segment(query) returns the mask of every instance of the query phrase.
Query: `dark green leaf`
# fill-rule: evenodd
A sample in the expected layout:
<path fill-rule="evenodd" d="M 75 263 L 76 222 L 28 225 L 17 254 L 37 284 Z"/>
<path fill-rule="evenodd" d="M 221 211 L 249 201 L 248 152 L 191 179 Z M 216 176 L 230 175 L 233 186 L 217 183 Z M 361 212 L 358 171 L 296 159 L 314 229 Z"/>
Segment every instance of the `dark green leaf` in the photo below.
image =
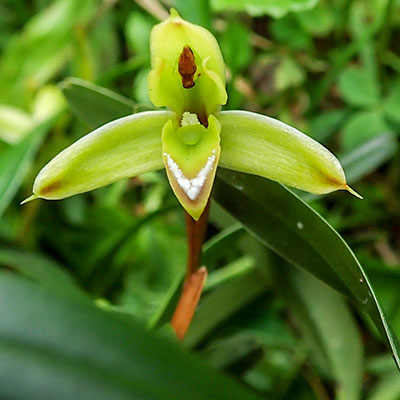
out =
<path fill-rule="evenodd" d="M 243 387 L 212 369 L 208 368 L 199 360 L 184 353 L 178 346 L 147 331 L 132 321 L 97 308 L 88 301 L 80 301 L 58 295 L 35 284 L 3 273 L 0 277 L 0 396 L 7 399 L 34 400 L 69 400 L 74 397 L 83 400 L 147 400 L 164 400 L 255 399 L 259 398 Z"/>
<path fill-rule="evenodd" d="M 366 311 L 382 334 L 395 359 L 398 366 L 400 366 L 400 360 L 398 340 L 390 327 L 361 266 L 351 250 L 338 233 L 318 214 L 289 190 L 278 184 L 262 178 L 224 170 L 220 170 L 214 190 L 214 198 L 265 245 L 295 265 L 306 270 L 335 289 L 349 297 L 357 306 L 361 310 Z"/>
<path fill-rule="evenodd" d="M 135 110 L 135 103 L 132 101 L 112 91 L 84 80 L 76 78 L 66 78 L 60 85 L 72 111 L 80 118 L 93 128 L 96 128 L 115 119 L 132 114 Z"/>
<path fill-rule="evenodd" d="M 188 347 L 195 347 L 201 343 L 212 331 L 228 319 L 238 311 L 243 308 L 262 294 L 266 288 L 265 282 L 258 272 L 253 270 L 251 273 L 231 281 L 219 287 L 203 299 L 198 308 L 195 315 L 190 328 L 184 340 L 184 344 Z"/>
<path fill-rule="evenodd" d="M 247 333 L 238 334 L 228 338 L 214 342 L 205 350 L 205 355 L 209 363 L 218 369 L 222 369 L 234 373 L 239 374 L 245 371 L 250 366 L 259 360 L 263 355 L 263 346 L 261 341 L 254 335 Z"/>
<path fill-rule="evenodd" d="M 79 288 L 72 278 L 63 268 L 63 267 L 53 260 L 39 253 L 28 252 L 18 249 L 0 248 L 0 264 L 12 268 L 25 276 L 49 288 L 59 292 L 82 296 L 85 294 Z"/>

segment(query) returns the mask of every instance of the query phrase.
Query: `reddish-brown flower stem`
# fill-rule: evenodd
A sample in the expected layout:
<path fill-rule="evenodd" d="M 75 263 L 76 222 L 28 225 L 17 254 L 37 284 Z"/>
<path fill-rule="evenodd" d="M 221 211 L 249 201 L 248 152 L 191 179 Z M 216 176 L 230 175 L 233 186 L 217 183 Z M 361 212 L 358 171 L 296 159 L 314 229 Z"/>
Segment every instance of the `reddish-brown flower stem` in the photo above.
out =
<path fill-rule="evenodd" d="M 185 282 L 181 296 L 171 321 L 171 324 L 177 336 L 178 340 L 182 340 L 186 334 L 191 322 L 201 295 L 207 276 L 207 270 L 205 267 L 201 267 L 192 274 Z"/>
<path fill-rule="evenodd" d="M 207 270 L 204 266 L 199 269 L 202 245 L 204 241 L 208 222 L 209 208 L 210 201 L 198 221 L 196 221 L 186 212 L 186 220 L 188 247 L 188 256 L 186 276 L 181 296 L 172 317 L 171 324 L 179 340 L 183 339 L 189 327 L 198 304 L 207 276 Z"/>
<path fill-rule="evenodd" d="M 198 269 L 200 264 L 202 244 L 203 244 L 205 237 L 208 223 L 209 209 L 210 205 L 210 201 L 209 201 L 198 221 L 195 221 L 187 212 L 185 213 L 187 230 L 188 252 L 187 270 L 186 277 L 186 282 L 194 272 Z"/>

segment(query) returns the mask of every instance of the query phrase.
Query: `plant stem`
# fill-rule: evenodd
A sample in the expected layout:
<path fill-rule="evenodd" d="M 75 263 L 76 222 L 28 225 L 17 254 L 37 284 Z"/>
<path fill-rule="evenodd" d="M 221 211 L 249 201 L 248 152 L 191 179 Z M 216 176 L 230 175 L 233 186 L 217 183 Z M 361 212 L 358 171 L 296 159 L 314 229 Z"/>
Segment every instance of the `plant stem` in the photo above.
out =
<path fill-rule="evenodd" d="M 210 202 L 209 200 L 204 210 L 198 221 L 195 221 L 187 212 L 185 215 L 187 231 L 188 251 L 188 256 L 186 276 L 181 296 L 172 317 L 171 324 L 177 336 L 178 340 L 182 340 L 187 332 L 196 309 L 208 274 L 206 267 L 199 268 L 200 263 L 202 246 L 205 238 L 208 221 Z"/>
<path fill-rule="evenodd" d="M 189 327 L 198 304 L 208 273 L 206 267 L 201 267 L 188 278 L 184 284 L 183 290 L 171 321 L 171 325 L 175 331 L 178 340 L 182 340 L 184 337 Z"/>
<path fill-rule="evenodd" d="M 206 207 L 203 212 L 198 221 L 195 221 L 186 211 L 185 214 L 187 231 L 188 249 L 188 260 L 187 265 L 186 282 L 192 274 L 196 272 L 200 264 L 202 246 L 205 238 L 208 221 L 210 202 L 208 202 Z"/>

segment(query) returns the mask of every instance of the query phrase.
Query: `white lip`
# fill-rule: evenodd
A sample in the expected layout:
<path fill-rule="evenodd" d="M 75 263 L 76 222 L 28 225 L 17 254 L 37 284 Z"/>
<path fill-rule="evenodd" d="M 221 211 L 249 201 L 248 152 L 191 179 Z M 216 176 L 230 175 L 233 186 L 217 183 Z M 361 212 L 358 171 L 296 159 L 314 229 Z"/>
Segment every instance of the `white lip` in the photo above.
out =
<path fill-rule="evenodd" d="M 212 155 L 208 157 L 207 162 L 199 172 L 196 177 L 192 179 L 188 179 L 183 173 L 176 162 L 172 158 L 168 153 L 163 153 L 167 160 L 167 168 L 171 173 L 181 189 L 182 189 L 189 199 L 193 201 L 197 199 L 206 181 L 208 176 L 213 169 L 213 165 L 216 159 L 215 150 L 213 150 Z"/>

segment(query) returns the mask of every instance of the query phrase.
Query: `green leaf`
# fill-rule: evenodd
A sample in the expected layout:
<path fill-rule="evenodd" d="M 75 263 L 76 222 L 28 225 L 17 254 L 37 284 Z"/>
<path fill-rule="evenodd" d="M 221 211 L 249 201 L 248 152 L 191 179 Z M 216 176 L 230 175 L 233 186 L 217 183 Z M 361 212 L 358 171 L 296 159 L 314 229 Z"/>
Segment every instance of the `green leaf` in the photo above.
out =
<path fill-rule="evenodd" d="M 304 337 L 308 343 L 316 360 L 320 366 L 327 368 L 330 374 L 335 380 L 336 395 L 335 400 L 358 400 L 361 394 L 363 367 L 363 347 L 356 323 L 346 303 L 340 295 L 312 276 L 298 269 L 293 268 L 290 264 L 283 262 L 275 266 L 274 274 L 280 290 L 296 320 L 296 325 L 300 327 Z"/>
<path fill-rule="evenodd" d="M 18 249 L 0 248 L 0 264 L 4 265 L 17 271 L 23 275 L 51 289 L 61 293 L 66 293 L 80 296 L 84 296 L 84 292 L 80 289 L 69 274 L 63 268 L 63 267 L 53 260 L 39 253 L 28 252 Z"/>
<path fill-rule="evenodd" d="M 61 199 L 107 185 L 120 179 L 135 176 L 147 172 L 163 168 L 161 153 L 161 128 L 174 114 L 167 111 L 155 111 L 153 112 L 145 112 L 129 116 L 116 120 L 105 125 L 85 136 L 60 153 L 47 164 L 39 173 L 35 180 L 33 190 L 34 196 L 47 199 Z"/>
<path fill-rule="evenodd" d="M 371 73 L 365 68 L 360 68 L 350 67 L 341 74 L 339 78 L 339 88 L 344 99 L 346 101 L 351 105 L 358 106 L 370 106 L 378 103 L 379 99 L 379 84 Z"/>
<path fill-rule="evenodd" d="M 224 32 L 220 41 L 221 47 L 225 62 L 232 72 L 234 75 L 247 67 L 251 60 L 252 56 L 252 48 L 250 42 L 250 33 L 247 26 L 237 21 L 229 22 L 227 29 Z"/>
<path fill-rule="evenodd" d="M 321 194 L 340 189 L 348 189 L 343 170 L 338 160 L 324 147 L 306 135 L 291 127 L 275 119 L 258 114 L 242 111 L 225 111 L 218 114 L 221 125 L 221 148 L 220 165 L 225 168 L 261 176 L 313 193 Z"/>
<path fill-rule="evenodd" d="M 300 86 L 303 82 L 305 78 L 305 74 L 304 70 L 293 58 L 289 57 L 283 57 L 277 66 L 275 72 L 275 86 L 277 91 L 279 92 L 292 87 Z"/>
<path fill-rule="evenodd" d="M 353 114 L 347 121 L 343 129 L 342 136 L 342 140 L 345 150 L 353 149 L 367 141 L 379 135 L 384 134 L 390 131 L 390 128 L 386 122 L 383 114 L 381 110 L 369 110 L 367 111 L 361 111 Z"/>
<path fill-rule="evenodd" d="M 268 247 L 296 266 L 306 270 L 335 289 L 349 297 L 358 307 L 369 315 L 381 333 L 392 353 L 398 366 L 400 367 L 400 357 L 398 340 L 388 324 L 385 315 L 361 266 L 351 250 L 341 237 L 325 220 L 285 187 L 262 178 L 228 171 L 220 170 L 214 189 L 214 197 L 218 203 L 244 225 L 246 229 Z"/>
<path fill-rule="evenodd" d="M 310 10 L 308 10 L 294 14 L 296 18 L 305 31 L 306 31 L 312 36 L 323 37 L 327 35 L 332 31 L 335 26 L 335 14 L 332 9 L 332 7 L 326 2 L 320 1 L 315 7 Z"/>
<path fill-rule="evenodd" d="M 211 14 L 210 9 L 209 0 L 177 0 L 176 5 L 177 9 L 184 19 L 196 24 L 200 25 L 210 30 L 211 26 Z"/>
<path fill-rule="evenodd" d="M 221 286 L 204 298 L 197 309 L 189 330 L 183 342 L 186 347 L 193 348 L 201 344 L 212 331 L 229 319 L 233 315 L 253 301 L 266 291 L 266 285 L 261 274 L 254 270 L 250 273 L 239 277 Z"/>
<path fill-rule="evenodd" d="M 125 26 L 125 34 L 128 44 L 131 49 L 135 54 L 145 58 L 149 58 L 149 41 L 151 29 L 153 24 L 153 20 L 146 15 L 136 11 L 134 11 L 128 15 Z"/>
<path fill-rule="evenodd" d="M 389 118 L 400 125 L 400 111 L 399 113 L 400 107 L 400 80 L 393 85 L 393 86 L 387 99 L 384 104 L 384 111 L 388 118 Z"/>
<path fill-rule="evenodd" d="M 203 289 L 203 293 L 204 293 L 221 285 L 232 280 L 236 279 L 242 275 L 246 275 L 255 268 L 255 261 L 252 257 L 248 256 L 244 256 L 211 273 L 208 277 Z"/>
<path fill-rule="evenodd" d="M 376 170 L 380 166 L 391 158 L 392 158 L 398 149 L 398 145 L 396 135 L 388 133 L 375 137 L 352 150 L 346 152 L 339 157 L 345 171 L 348 182 L 352 183 L 357 181 L 363 177 Z"/>
<path fill-rule="evenodd" d="M 301 11 L 310 9 L 315 6 L 318 0 L 286 0 L 284 1 L 278 0 L 211 0 L 212 7 L 216 11 L 225 11 L 229 10 L 234 11 L 246 11 L 252 16 L 256 16 L 269 15 L 275 18 L 280 18 L 288 13 L 292 11 Z"/>
<path fill-rule="evenodd" d="M 172 398 L 176 400 L 243 399 L 253 400 L 260 398 L 237 383 L 205 365 L 198 359 L 185 353 L 176 345 L 145 330 L 133 321 L 95 307 L 91 302 L 64 297 L 37 285 L 3 273 L 0 278 L 0 391 L 1 397 L 25 400 L 69 400 L 74 397 L 84 400 L 166 400 Z"/>
<path fill-rule="evenodd" d="M 30 132 L 28 132 L 26 136 L 21 142 L 16 145 L 7 147 L 1 155 L 0 160 L 0 216 L 1 216 L 17 192 L 29 169 L 42 140 L 47 133 L 52 123 L 52 120 L 39 125 Z"/>
<path fill-rule="evenodd" d="M 240 333 L 226 339 L 218 340 L 213 343 L 205 349 L 204 354 L 208 362 L 216 368 L 236 374 L 241 374 L 263 357 L 263 346 L 260 340 L 251 333 Z"/>
<path fill-rule="evenodd" d="M 369 395 L 368 400 L 398 400 L 400 396 L 400 382 L 399 375 L 397 371 L 386 375 L 385 375 L 377 384 L 371 392 L 370 397 Z"/>
<path fill-rule="evenodd" d="M 288 15 L 282 18 L 272 21 L 271 26 L 271 33 L 275 41 L 283 43 L 287 45 L 291 49 L 298 51 L 306 51 L 304 52 L 312 51 L 313 47 L 312 38 L 308 33 L 304 31 L 298 21 L 291 15 Z"/>
<path fill-rule="evenodd" d="M 132 101 L 112 91 L 84 80 L 76 78 L 66 78 L 60 85 L 72 111 L 92 128 L 96 128 L 111 121 L 131 114 L 135 112 L 135 103 Z"/>
<path fill-rule="evenodd" d="M 2 58 L 0 66 L 0 100 L 10 104 L 26 107 L 37 89 L 52 78 L 62 67 L 71 56 L 71 47 L 77 28 L 85 26 L 95 13 L 97 9 L 95 1 L 90 0 L 83 3 L 79 0 L 56 0 L 33 17 L 28 22 L 23 28 L 21 33 L 14 36 L 14 40 L 10 40 Z"/>
<path fill-rule="evenodd" d="M 323 112 L 319 113 L 311 120 L 310 131 L 310 136 L 316 140 L 323 143 L 327 141 L 341 126 L 345 118 L 348 113 L 348 109 L 340 109 L 336 110 L 330 110 Z"/>

